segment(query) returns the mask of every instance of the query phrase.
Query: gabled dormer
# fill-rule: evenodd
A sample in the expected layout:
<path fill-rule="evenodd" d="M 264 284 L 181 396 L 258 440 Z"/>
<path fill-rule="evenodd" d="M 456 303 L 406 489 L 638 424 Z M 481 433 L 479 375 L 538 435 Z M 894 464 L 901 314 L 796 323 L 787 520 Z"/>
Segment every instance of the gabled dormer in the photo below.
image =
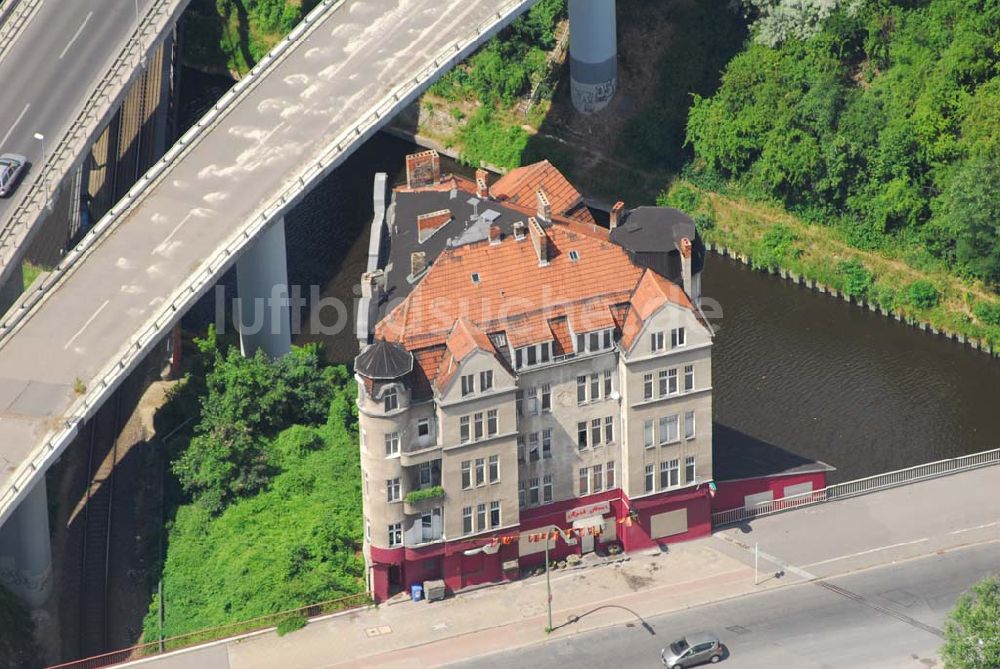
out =
<path fill-rule="evenodd" d="M 688 296 L 679 286 L 647 268 L 630 297 L 630 308 L 624 324 L 620 346 L 627 359 L 639 359 L 702 346 L 711 342 L 712 334 Z"/>
<path fill-rule="evenodd" d="M 466 317 L 457 319 L 446 341 L 446 349 L 433 384 L 437 398 L 444 403 L 448 403 L 472 399 L 514 387 L 514 379 L 504 359 L 498 352 L 490 338 Z"/>

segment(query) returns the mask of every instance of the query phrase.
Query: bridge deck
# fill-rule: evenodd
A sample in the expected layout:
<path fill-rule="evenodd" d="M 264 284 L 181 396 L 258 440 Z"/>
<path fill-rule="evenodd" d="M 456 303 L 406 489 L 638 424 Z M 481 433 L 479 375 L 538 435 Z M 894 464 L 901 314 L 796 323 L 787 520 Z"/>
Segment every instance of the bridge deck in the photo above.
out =
<path fill-rule="evenodd" d="M 16 499 L 10 487 L 29 454 L 36 463 L 43 443 L 59 431 L 78 398 L 74 386 L 79 378 L 93 392 L 94 379 L 127 350 L 136 337 L 228 241 L 239 234 L 306 166 L 317 162 L 337 137 L 351 130 L 393 91 L 402 91 L 427 64 L 463 39 L 460 55 L 469 52 L 489 35 L 479 34 L 485 21 L 495 30 L 532 3 L 491 0 L 358 0 L 329 11 L 230 110 L 176 161 L 122 220 L 46 294 L 27 319 L 0 343 L 0 475 L 0 523 Z M 342 150 L 348 154 L 363 136 Z"/>

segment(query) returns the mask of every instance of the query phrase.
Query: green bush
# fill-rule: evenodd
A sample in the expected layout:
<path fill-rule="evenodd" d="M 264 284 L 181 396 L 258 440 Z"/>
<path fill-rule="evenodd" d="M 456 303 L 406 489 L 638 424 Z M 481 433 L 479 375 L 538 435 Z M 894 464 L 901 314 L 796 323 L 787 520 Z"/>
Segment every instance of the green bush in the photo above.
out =
<path fill-rule="evenodd" d="M 859 299 L 867 299 L 873 283 L 873 275 L 862 263 L 855 259 L 851 259 L 840 262 L 837 267 L 842 279 L 842 286 L 843 290 L 847 295 Z"/>
<path fill-rule="evenodd" d="M 434 486 L 426 488 L 410 491 L 405 497 L 405 502 L 412 504 L 424 500 L 443 497 L 445 492 L 442 486 Z"/>
<path fill-rule="evenodd" d="M 715 221 L 713 217 L 707 214 L 701 213 L 697 213 L 692 217 L 695 223 L 696 229 L 699 233 L 704 233 L 705 231 L 713 229 L 715 226 Z"/>
<path fill-rule="evenodd" d="M 906 289 L 907 302 L 912 306 L 919 309 L 929 309 L 934 307 L 938 304 L 940 297 L 939 291 L 932 282 L 925 280 L 918 280 L 911 283 Z"/>
<path fill-rule="evenodd" d="M 973 309 L 973 313 L 979 320 L 985 324 L 993 326 L 1000 326 L 1000 303 L 978 302 Z"/>
<path fill-rule="evenodd" d="M 281 620 L 276 627 L 276 632 L 278 636 L 283 636 L 289 633 L 296 631 L 305 627 L 307 623 L 307 620 L 304 616 L 296 614 L 288 617 Z"/>
<path fill-rule="evenodd" d="M 752 267 L 759 269 L 765 269 L 782 267 L 787 260 L 798 257 L 802 252 L 794 246 L 797 238 L 793 231 L 787 226 L 782 224 L 775 224 L 769 228 L 753 247 L 752 260 Z"/>
<path fill-rule="evenodd" d="M 657 198 L 657 205 L 677 208 L 689 214 L 693 214 L 701 206 L 701 196 L 697 190 L 685 184 L 681 184 L 671 188 L 666 192 L 660 194 Z"/>
<path fill-rule="evenodd" d="M 464 148 L 460 159 L 468 165 L 479 166 L 482 161 L 503 168 L 512 168 L 521 165 L 522 156 L 527 146 L 529 137 L 526 131 L 518 126 L 505 124 L 494 119 L 491 110 L 486 107 L 480 107 L 459 131 L 458 138 Z"/>
<path fill-rule="evenodd" d="M 960 597 L 945 623 L 945 641 L 941 653 L 946 669 L 994 669 L 1000 665 L 1000 581 L 994 576 L 978 583 Z"/>

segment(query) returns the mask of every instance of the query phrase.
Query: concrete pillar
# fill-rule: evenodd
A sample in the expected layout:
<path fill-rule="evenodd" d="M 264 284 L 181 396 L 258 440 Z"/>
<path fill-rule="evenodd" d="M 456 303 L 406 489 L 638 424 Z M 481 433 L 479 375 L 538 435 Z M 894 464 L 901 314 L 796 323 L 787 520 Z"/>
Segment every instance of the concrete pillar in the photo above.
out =
<path fill-rule="evenodd" d="M 0 529 L 0 583 L 20 598 L 31 608 L 40 608 L 50 596 L 52 582 L 51 553 L 48 514 L 47 492 L 44 474 L 40 474 L 34 487 Z"/>
<path fill-rule="evenodd" d="M 253 355 L 257 349 L 262 349 L 270 356 L 276 358 L 288 353 L 291 345 L 291 319 L 287 272 L 284 219 L 280 219 L 265 230 L 243 253 L 237 262 L 238 306 L 237 328 L 240 333 L 242 353 L 246 356 Z"/>
<path fill-rule="evenodd" d="M 0 288 L 0 316 L 3 316 L 14 304 L 24 291 L 23 280 L 23 267 L 20 261 L 16 261 L 16 267 L 12 268 L 6 281 Z"/>
<path fill-rule="evenodd" d="M 576 109 L 582 113 L 591 113 L 601 110 L 608 104 L 615 94 L 617 81 L 616 1 L 612 0 L 569 0 L 570 40 L 569 51 L 572 101 Z"/>

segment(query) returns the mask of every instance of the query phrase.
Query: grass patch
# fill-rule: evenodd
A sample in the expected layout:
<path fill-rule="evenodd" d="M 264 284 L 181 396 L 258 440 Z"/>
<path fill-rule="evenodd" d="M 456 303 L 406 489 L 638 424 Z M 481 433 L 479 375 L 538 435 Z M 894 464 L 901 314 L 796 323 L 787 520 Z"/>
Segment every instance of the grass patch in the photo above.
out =
<path fill-rule="evenodd" d="M 26 260 L 22 263 L 23 290 L 27 290 L 40 274 L 48 270 L 44 267 Z"/>

